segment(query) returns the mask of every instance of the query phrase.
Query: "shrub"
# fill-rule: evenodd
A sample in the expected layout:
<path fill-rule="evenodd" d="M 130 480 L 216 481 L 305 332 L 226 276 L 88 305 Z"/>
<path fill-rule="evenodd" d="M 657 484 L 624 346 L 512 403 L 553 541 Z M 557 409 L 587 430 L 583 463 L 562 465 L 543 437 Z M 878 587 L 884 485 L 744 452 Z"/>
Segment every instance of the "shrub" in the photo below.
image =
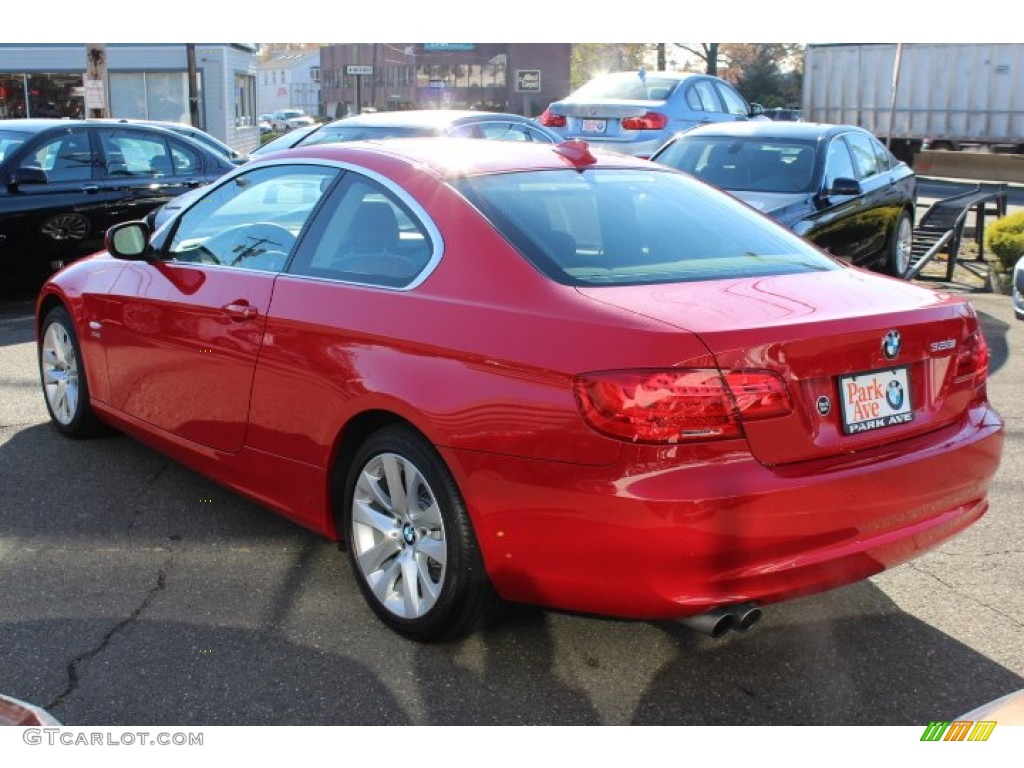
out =
<path fill-rule="evenodd" d="M 1024 255 L 1024 210 L 1000 218 L 986 229 L 986 241 L 989 248 L 999 259 L 1005 271 L 1011 271 L 1020 257 Z"/>

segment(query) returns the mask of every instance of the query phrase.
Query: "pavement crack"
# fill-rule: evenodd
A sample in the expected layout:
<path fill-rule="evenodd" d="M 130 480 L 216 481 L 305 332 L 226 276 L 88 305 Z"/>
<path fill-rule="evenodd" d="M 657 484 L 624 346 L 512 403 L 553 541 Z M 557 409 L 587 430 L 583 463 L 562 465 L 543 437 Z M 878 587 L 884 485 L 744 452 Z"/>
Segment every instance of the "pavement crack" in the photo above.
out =
<path fill-rule="evenodd" d="M 990 610 L 1002 617 L 1009 623 L 1014 626 L 1024 629 L 1024 624 L 1014 616 L 1005 612 L 999 608 L 985 602 L 955 586 L 917 564 L 913 563 L 909 563 L 910 567 L 914 570 L 935 580 L 949 590 Z"/>
<path fill-rule="evenodd" d="M 167 573 L 170 569 L 171 560 L 166 565 L 158 571 L 156 582 L 148 591 L 138 606 L 126 617 L 109 629 L 95 646 L 71 659 L 67 666 L 68 683 L 65 689 L 48 704 L 43 708 L 51 711 L 65 702 L 78 688 L 80 683 L 79 666 L 92 659 L 104 651 L 116 635 L 123 631 L 140 617 L 159 593 L 165 589 Z"/>

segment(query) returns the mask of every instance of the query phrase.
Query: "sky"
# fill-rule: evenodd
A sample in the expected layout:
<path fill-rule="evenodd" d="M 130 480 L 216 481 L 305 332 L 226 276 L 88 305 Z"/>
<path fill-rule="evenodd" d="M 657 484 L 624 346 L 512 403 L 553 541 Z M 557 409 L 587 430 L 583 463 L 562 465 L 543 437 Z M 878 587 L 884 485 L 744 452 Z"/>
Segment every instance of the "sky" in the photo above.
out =
<path fill-rule="evenodd" d="M 383 41 L 566 42 L 649 42 L 655 33 L 676 32 L 674 39 L 714 39 L 735 42 L 1019 42 L 1019 4 L 1011 0 L 989 0 L 981 13 L 959 13 L 954 20 L 943 19 L 936 3 L 863 1 L 829 6 L 819 0 L 778 0 L 773 3 L 740 0 L 724 3 L 647 0 L 641 2 L 564 0 L 560 3 L 535 2 L 508 4 L 474 0 L 387 0 L 297 5 L 266 0 L 240 11 L 238 4 L 190 0 L 147 6 L 136 0 L 103 0 L 90 6 L 69 0 L 48 0 L 44 17 L 32 3 L 7 2 L 0 32 L 0 43 L 109 41 L 113 42 L 379 42 Z M 162 8 L 158 25 L 151 18 L 154 8 Z"/>

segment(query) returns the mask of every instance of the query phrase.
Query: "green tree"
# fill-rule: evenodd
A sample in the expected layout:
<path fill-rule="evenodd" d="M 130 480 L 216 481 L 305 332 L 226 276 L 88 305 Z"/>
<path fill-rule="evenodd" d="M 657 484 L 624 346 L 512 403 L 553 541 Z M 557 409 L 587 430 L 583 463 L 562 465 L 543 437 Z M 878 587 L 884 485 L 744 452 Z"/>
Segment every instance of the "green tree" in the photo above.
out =
<path fill-rule="evenodd" d="M 760 103 L 767 108 L 792 106 L 800 103 L 802 86 L 803 46 L 791 43 L 767 43 L 749 44 L 727 43 L 722 45 L 722 53 L 729 66 L 723 75 L 735 84 L 748 101 Z"/>

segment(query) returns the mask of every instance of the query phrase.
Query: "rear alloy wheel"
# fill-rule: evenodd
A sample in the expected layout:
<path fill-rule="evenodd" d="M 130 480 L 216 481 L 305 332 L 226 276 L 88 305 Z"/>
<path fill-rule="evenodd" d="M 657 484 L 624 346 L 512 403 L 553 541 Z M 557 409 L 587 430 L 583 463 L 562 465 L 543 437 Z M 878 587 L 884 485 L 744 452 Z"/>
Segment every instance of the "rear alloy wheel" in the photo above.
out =
<path fill-rule="evenodd" d="M 350 560 L 362 594 L 379 618 L 392 629 L 412 639 L 426 640 L 463 635 L 487 622 L 499 602 L 487 577 L 466 508 L 447 467 L 434 450 L 418 433 L 406 427 L 391 426 L 374 433 L 355 454 L 346 486 L 343 532 L 347 535 Z"/>
<path fill-rule="evenodd" d="M 886 271 L 892 276 L 903 278 L 909 270 L 912 253 L 913 229 L 910 218 L 906 212 L 901 212 L 890 235 L 889 247 L 886 264 Z"/>
<path fill-rule="evenodd" d="M 96 418 L 89 402 L 89 390 L 80 350 L 71 319 L 64 307 L 55 307 L 47 315 L 43 323 L 39 354 L 39 366 L 45 401 L 54 427 L 64 435 L 75 438 L 92 436 L 102 431 L 102 426 Z"/>

